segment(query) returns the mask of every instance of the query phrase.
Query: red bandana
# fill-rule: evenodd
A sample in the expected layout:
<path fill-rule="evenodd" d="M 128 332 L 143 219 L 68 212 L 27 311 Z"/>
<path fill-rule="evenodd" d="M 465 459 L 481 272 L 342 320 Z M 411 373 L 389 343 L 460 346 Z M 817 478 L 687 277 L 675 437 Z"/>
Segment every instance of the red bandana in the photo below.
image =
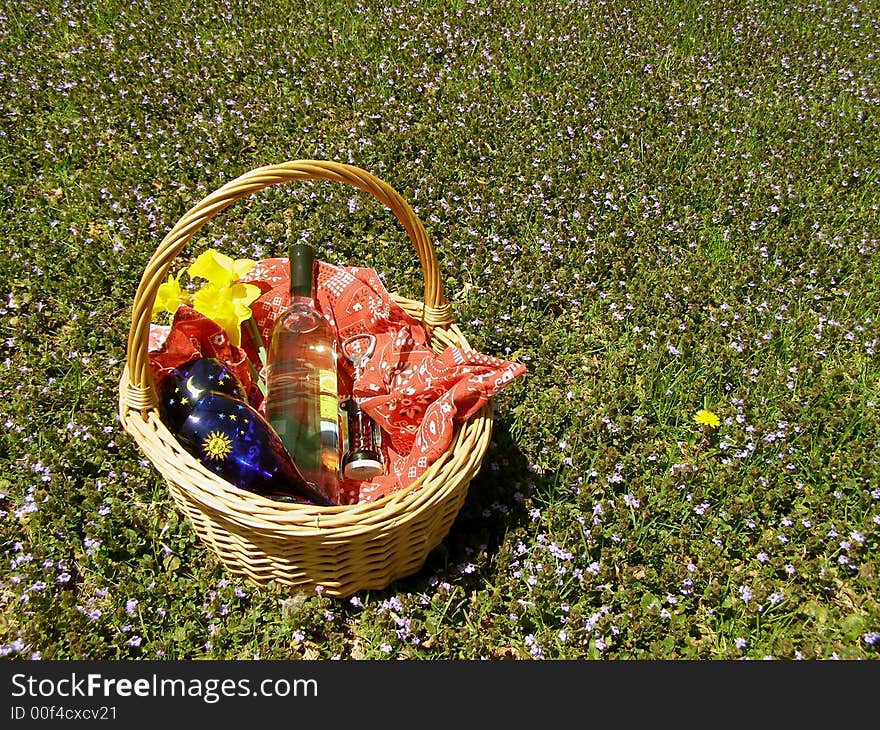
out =
<path fill-rule="evenodd" d="M 370 333 L 376 336 L 376 346 L 361 377 L 354 383 L 352 364 L 344 357 L 338 358 L 339 395 L 351 393 L 367 414 L 381 427 L 387 467 L 386 473 L 366 481 L 343 480 L 339 499 L 343 504 L 369 501 L 408 486 L 445 452 L 453 436 L 456 424 L 466 421 L 505 385 L 526 371 L 523 365 L 450 346 L 439 356 L 430 347 L 424 327 L 394 302 L 374 270 L 354 267 L 336 267 L 318 261 L 317 307 L 336 328 L 340 342 L 355 334 Z M 197 357 L 216 357 L 227 363 L 243 383 L 251 405 L 263 411 L 262 394 L 252 378 L 247 359 L 260 367 L 257 352 L 244 326 L 241 349 L 231 345 L 220 327 L 183 304 L 178 310 L 170 327 L 151 325 L 149 348 L 151 364 L 157 377 Z M 288 307 L 288 259 L 268 259 L 258 262 L 242 281 L 259 286 L 263 294 L 250 306 L 263 342 L 268 344 L 275 319 Z"/>

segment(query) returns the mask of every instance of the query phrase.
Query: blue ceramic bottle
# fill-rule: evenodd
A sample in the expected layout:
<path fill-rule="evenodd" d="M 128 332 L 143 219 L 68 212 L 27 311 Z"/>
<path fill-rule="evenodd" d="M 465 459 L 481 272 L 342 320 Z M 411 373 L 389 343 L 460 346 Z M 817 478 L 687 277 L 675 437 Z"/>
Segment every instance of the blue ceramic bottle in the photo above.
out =
<path fill-rule="evenodd" d="M 163 420 L 182 446 L 208 469 L 237 487 L 272 499 L 328 506 L 332 504 L 313 484 L 305 480 L 275 432 L 263 416 L 244 400 L 242 384 L 221 361 L 211 358 L 201 358 L 177 369 L 165 377 L 160 388 L 160 412 Z"/>

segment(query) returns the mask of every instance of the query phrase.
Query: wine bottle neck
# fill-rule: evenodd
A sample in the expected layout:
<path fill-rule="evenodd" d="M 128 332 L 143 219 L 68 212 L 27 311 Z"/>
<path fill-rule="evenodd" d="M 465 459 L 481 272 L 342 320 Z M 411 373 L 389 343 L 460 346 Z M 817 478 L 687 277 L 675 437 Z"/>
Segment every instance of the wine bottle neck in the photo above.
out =
<path fill-rule="evenodd" d="M 290 306 L 292 307 L 296 306 L 303 307 L 314 310 L 316 306 L 315 300 L 310 291 L 304 294 L 293 291 L 290 292 Z"/>
<path fill-rule="evenodd" d="M 289 252 L 290 274 L 290 289 L 291 301 L 306 299 L 314 300 L 314 249 L 307 244 L 298 243 L 290 246 Z"/>

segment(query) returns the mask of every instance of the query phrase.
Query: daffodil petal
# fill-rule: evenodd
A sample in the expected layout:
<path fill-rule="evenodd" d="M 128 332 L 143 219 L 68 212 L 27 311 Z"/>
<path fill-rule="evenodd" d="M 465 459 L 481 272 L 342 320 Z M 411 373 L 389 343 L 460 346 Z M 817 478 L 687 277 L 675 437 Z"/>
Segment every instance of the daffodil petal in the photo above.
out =
<path fill-rule="evenodd" d="M 184 298 L 179 283 L 180 274 L 177 277 L 169 275 L 168 279 L 158 287 L 157 292 L 152 311 L 152 316 L 156 316 L 158 313 L 165 312 L 175 313 L 178 307 Z"/>
<path fill-rule="evenodd" d="M 232 265 L 233 279 L 239 279 L 244 276 L 253 268 L 255 261 L 250 259 L 236 259 Z"/>
<path fill-rule="evenodd" d="M 253 285 L 240 283 L 229 286 L 219 286 L 207 281 L 196 294 L 193 300 L 194 309 L 210 319 L 223 328 L 232 344 L 239 347 L 241 343 L 241 324 L 252 316 L 249 306 L 261 293 L 259 288 Z"/>
<path fill-rule="evenodd" d="M 240 347 L 241 343 L 241 331 L 240 322 L 237 316 L 233 312 L 231 316 L 222 318 L 218 323 L 224 330 L 229 340 L 230 344 L 236 347 Z"/>
<path fill-rule="evenodd" d="M 253 303 L 261 294 L 260 288 L 252 284 L 240 283 L 235 283 L 230 288 L 230 297 L 235 301 L 241 301 L 247 306 Z"/>
<path fill-rule="evenodd" d="M 221 287 L 210 282 L 208 282 L 201 287 L 196 293 L 193 298 L 193 306 L 195 310 L 209 317 L 217 316 L 221 316 L 223 311 L 230 307 L 230 300 L 228 294 L 228 287 Z"/>
<path fill-rule="evenodd" d="M 200 277 L 217 286 L 224 286 L 229 284 L 236 278 L 233 273 L 233 260 L 228 256 L 214 249 L 208 249 L 199 256 L 188 269 L 191 278 Z"/>

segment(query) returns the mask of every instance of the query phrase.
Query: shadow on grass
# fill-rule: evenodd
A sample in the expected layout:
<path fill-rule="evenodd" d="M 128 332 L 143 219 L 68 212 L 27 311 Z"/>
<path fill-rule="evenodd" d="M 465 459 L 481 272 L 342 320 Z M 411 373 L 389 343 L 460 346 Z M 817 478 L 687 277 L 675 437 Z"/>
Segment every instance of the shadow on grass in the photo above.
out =
<path fill-rule="evenodd" d="M 519 449 L 505 421 L 496 413 L 493 425 L 492 440 L 484 456 L 480 471 L 471 482 L 465 501 L 448 534 L 438 547 L 429 554 L 422 569 L 412 576 L 397 581 L 381 594 L 427 590 L 437 581 L 446 581 L 468 588 L 477 586 L 486 581 L 492 582 L 491 574 L 495 571 L 495 557 L 509 533 L 524 527 L 530 522 L 528 502 L 529 495 L 547 490 L 554 478 L 553 474 L 539 475 L 533 472 L 528 461 Z M 465 570 L 464 566 L 477 563 L 479 567 L 472 571 Z"/>

